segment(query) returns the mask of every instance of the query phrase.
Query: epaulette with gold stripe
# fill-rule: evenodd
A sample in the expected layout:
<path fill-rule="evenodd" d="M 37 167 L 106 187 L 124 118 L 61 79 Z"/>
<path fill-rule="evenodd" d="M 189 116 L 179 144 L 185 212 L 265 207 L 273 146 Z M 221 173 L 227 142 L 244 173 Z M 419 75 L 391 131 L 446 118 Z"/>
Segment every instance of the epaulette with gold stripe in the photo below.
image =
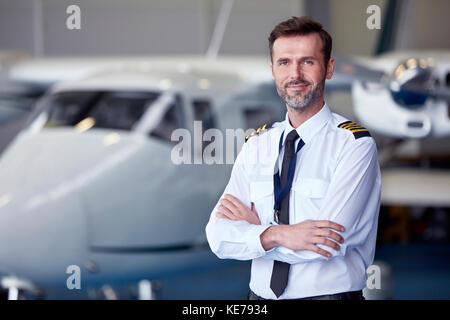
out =
<path fill-rule="evenodd" d="M 347 121 L 338 125 L 339 129 L 340 128 L 346 129 L 350 131 L 354 134 L 355 138 L 356 139 L 367 136 L 371 136 L 368 130 L 365 128 L 351 121 Z"/>
<path fill-rule="evenodd" d="M 254 131 L 249 135 L 245 137 L 245 141 L 246 143 L 249 139 L 250 138 L 256 135 L 258 135 L 263 132 L 267 130 L 266 128 L 266 124 L 263 124 L 265 125 L 261 127 Z"/>

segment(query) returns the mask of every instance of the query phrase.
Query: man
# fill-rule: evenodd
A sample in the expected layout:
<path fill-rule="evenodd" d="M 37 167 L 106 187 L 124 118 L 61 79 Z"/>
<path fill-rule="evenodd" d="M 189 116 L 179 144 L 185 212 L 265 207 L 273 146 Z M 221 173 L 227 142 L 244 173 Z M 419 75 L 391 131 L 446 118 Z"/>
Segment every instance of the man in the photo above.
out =
<path fill-rule="evenodd" d="M 331 79 L 334 69 L 334 60 L 331 56 L 332 39 L 320 24 L 306 17 L 294 17 L 277 25 L 270 35 L 269 42 L 271 57 L 270 65 L 279 95 L 286 103 L 287 113 L 285 121 L 274 125 L 270 130 L 263 131 L 247 140 L 237 158 L 230 179 L 223 196 L 214 209 L 206 228 L 206 233 L 211 249 L 218 257 L 252 261 L 249 299 L 364 299 L 361 290 L 365 287 L 367 267 L 373 262 L 375 247 L 381 184 L 376 145 L 366 129 L 332 112 L 324 101 L 325 79 Z"/>

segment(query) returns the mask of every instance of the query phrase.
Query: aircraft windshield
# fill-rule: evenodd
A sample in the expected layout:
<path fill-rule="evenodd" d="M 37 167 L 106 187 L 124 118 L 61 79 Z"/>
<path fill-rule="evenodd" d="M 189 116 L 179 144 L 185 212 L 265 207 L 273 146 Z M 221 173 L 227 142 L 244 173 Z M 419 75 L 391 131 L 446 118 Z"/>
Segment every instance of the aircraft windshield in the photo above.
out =
<path fill-rule="evenodd" d="M 130 130 L 133 126 L 142 116 L 146 110 L 158 97 L 160 93 L 150 92 L 131 92 L 133 91 L 120 92 L 116 91 L 112 92 L 104 91 L 100 92 L 81 91 L 77 92 L 66 92 L 57 94 L 52 97 L 49 103 L 50 107 L 49 114 L 45 127 L 74 126 L 79 126 L 80 124 L 87 123 L 89 127 L 126 130 Z"/>

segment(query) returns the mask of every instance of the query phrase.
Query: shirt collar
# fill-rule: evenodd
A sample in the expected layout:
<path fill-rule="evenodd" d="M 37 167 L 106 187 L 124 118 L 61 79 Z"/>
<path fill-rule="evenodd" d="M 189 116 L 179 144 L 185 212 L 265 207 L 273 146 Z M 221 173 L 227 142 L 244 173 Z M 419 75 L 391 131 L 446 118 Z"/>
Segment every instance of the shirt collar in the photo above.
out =
<path fill-rule="evenodd" d="M 331 112 L 328 106 L 325 102 L 322 108 L 313 116 L 305 122 L 295 129 L 300 137 L 305 143 L 305 144 L 312 140 L 315 134 L 328 122 L 331 117 Z M 288 117 L 288 113 L 286 111 L 286 116 L 285 120 L 286 124 L 284 132 L 283 141 L 283 145 L 287 136 L 294 128 L 290 124 Z"/>

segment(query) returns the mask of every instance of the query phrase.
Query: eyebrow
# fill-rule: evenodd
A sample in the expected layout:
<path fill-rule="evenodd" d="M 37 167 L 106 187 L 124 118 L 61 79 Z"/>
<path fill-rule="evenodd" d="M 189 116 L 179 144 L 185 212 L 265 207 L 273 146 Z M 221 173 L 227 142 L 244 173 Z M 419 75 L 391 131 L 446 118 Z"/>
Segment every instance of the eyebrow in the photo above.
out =
<path fill-rule="evenodd" d="M 311 56 L 306 56 L 308 57 L 304 57 L 299 60 L 319 60 L 315 57 Z"/>
<path fill-rule="evenodd" d="M 300 58 L 300 60 L 304 61 L 305 60 L 319 60 L 315 57 L 311 56 L 308 56 Z M 281 57 L 276 60 L 278 62 L 287 60 L 291 60 L 291 58 L 285 57 Z"/>

